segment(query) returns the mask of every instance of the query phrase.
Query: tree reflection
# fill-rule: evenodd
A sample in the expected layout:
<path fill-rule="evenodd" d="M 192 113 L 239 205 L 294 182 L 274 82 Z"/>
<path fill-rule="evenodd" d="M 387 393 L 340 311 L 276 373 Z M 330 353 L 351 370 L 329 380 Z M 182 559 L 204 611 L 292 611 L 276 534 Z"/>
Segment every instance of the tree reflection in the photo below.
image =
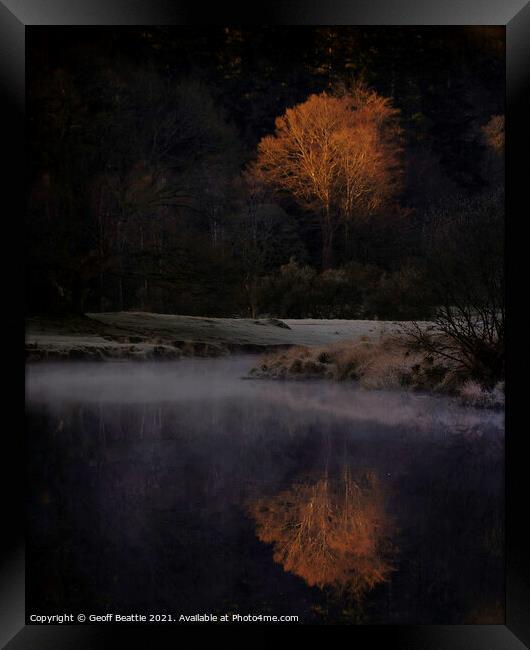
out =
<path fill-rule="evenodd" d="M 321 479 L 314 482 L 297 482 L 288 489 L 274 496 L 256 500 L 249 508 L 257 526 L 257 536 L 261 542 L 273 544 L 275 561 L 281 565 L 285 571 L 291 572 L 304 579 L 309 586 L 328 587 L 347 593 L 358 599 L 367 591 L 386 581 L 393 570 L 392 559 L 393 551 L 390 539 L 392 525 L 384 506 L 384 493 L 377 476 L 371 471 L 354 480 L 346 468 L 338 478 L 331 479 L 325 474 Z"/>

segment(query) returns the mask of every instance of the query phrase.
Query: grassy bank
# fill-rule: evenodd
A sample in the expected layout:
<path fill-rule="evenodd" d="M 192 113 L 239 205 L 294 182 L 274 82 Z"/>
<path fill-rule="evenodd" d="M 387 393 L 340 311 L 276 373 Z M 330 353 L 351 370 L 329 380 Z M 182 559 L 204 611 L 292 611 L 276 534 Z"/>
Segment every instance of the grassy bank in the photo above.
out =
<path fill-rule="evenodd" d="M 90 314 L 73 318 L 33 317 L 26 322 L 26 352 L 28 361 L 81 359 L 94 360 L 132 359 L 140 360 L 177 359 L 183 356 L 218 356 L 232 352 L 259 353 L 295 346 L 320 346 L 339 341 L 357 339 L 362 336 L 375 337 L 400 330 L 401 323 L 386 321 L 323 319 L 285 319 L 264 318 L 256 319 L 193 317 L 184 315 L 158 314 L 142 312 L 111 312 Z"/>
<path fill-rule="evenodd" d="M 504 384 L 498 383 L 493 390 L 487 390 L 474 381 L 469 376 L 457 363 L 427 355 L 413 345 L 412 341 L 403 336 L 382 336 L 378 338 L 361 337 L 358 341 L 345 341 L 318 347 L 296 346 L 289 349 L 264 355 L 250 373 L 253 378 L 282 379 L 326 379 L 334 381 L 355 381 L 364 389 L 398 389 L 420 390 L 458 396 L 466 404 L 483 407 L 499 408 L 504 406 Z"/>

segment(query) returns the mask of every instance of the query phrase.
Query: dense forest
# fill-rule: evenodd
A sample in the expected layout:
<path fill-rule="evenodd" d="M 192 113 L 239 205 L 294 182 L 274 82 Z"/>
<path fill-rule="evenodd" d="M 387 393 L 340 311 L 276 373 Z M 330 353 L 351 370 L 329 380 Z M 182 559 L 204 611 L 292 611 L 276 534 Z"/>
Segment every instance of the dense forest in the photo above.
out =
<path fill-rule="evenodd" d="M 491 305 L 496 319 L 501 285 L 504 221 L 504 28 L 487 27 L 425 27 L 75 28 L 31 29 L 28 37 L 26 279 L 28 314 L 131 310 L 211 316 L 414 319 L 426 317 L 443 304 Z"/>

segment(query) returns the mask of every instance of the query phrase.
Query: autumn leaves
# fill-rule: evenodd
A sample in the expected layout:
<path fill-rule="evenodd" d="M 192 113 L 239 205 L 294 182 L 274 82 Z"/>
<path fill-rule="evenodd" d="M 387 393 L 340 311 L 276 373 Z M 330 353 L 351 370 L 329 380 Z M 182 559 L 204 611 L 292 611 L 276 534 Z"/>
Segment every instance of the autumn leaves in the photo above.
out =
<path fill-rule="evenodd" d="M 398 113 L 389 100 L 361 85 L 357 85 L 349 92 L 338 96 L 325 93 L 310 96 L 306 101 L 286 110 L 284 114 L 276 119 L 274 134 L 263 137 L 258 146 L 258 157 L 251 171 L 255 178 L 277 192 L 290 195 L 302 208 L 318 214 L 322 235 L 322 263 L 324 268 L 332 267 L 334 235 L 341 223 L 367 217 L 381 210 L 397 197 L 401 173 L 401 131 L 397 121 Z"/>

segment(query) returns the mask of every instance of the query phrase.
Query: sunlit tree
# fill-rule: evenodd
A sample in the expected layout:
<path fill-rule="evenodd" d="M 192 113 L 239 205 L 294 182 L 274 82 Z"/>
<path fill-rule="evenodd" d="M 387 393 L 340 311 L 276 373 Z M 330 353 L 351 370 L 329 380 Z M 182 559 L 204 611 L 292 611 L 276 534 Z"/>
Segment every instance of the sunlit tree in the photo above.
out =
<path fill-rule="evenodd" d="M 318 214 L 322 233 L 322 263 L 324 267 L 332 266 L 334 236 L 339 225 L 346 220 L 367 216 L 381 209 L 398 192 L 400 173 L 400 131 L 396 120 L 398 112 L 387 99 L 359 84 L 350 93 L 337 96 L 326 94 L 312 95 L 304 102 L 295 106 L 276 119 L 274 134 L 263 137 L 258 146 L 258 156 L 253 172 L 274 188 L 291 196 L 303 207 Z"/>
<path fill-rule="evenodd" d="M 486 181 L 490 186 L 500 188 L 504 186 L 505 164 L 505 120 L 504 115 L 493 115 L 481 128 L 481 139 L 485 147 L 482 163 L 482 170 Z"/>
<path fill-rule="evenodd" d="M 505 139 L 505 120 L 504 115 L 493 115 L 490 119 L 482 128 L 483 137 L 487 144 L 496 152 L 500 154 L 504 153 Z"/>

